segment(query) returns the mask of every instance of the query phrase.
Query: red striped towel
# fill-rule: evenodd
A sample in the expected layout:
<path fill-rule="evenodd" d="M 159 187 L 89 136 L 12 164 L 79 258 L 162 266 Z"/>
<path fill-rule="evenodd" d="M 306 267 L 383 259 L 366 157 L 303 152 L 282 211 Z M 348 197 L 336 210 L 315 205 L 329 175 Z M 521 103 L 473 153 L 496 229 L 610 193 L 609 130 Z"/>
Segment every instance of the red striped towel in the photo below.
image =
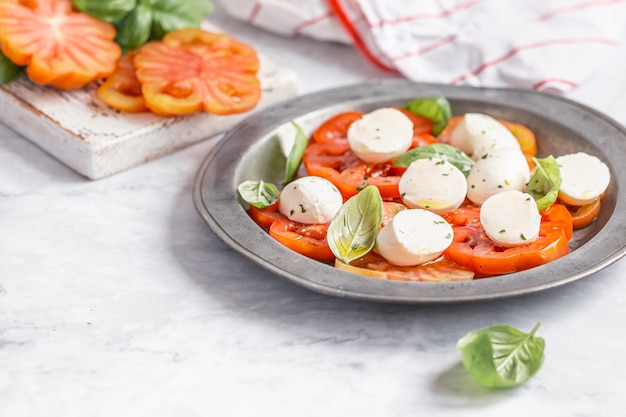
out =
<path fill-rule="evenodd" d="M 415 81 L 478 86 L 527 88 L 558 93 L 568 92 L 588 79 L 609 60 L 626 34 L 626 0 L 392 0 L 223 0 L 219 5 L 229 14 L 271 31 L 285 35 L 307 35 L 318 39 L 353 43 L 370 62 L 379 67 L 397 72 Z"/>

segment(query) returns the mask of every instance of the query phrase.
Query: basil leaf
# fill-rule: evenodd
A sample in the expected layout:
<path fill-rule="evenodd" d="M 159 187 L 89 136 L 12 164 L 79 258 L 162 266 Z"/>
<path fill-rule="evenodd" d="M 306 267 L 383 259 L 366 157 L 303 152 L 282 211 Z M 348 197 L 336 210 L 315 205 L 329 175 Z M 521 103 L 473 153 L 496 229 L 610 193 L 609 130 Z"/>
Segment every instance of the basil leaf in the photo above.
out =
<path fill-rule="evenodd" d="M 527 185 L 526 190 L 535 200 L 537 206 L 540 211 L 548 208 L 556 201 L 562 180 L 560 173 L 560 168 L 556 160 L 552 155 L 545 158 L 533 158 L 536 168 Z"/>
<path fill-rule="evenodd" d="M 437 143 L 431 145 L 421 146 L 413 149 L 401 155 L 394 161 L 393 166 L 407 167 L 414 161 L 420 159 L 429 159 L 434 158 L 448 161 L 450 163 L 459 169 L 466 177 L 474 164 L 473 160 L 461 150 L 453 146 L 442 143 Z"/>
<path fill-rule="evenodd" d="M 433 121 L 433 135 L 436 136 L 446 127 L 451 117 L 451 110 L 450 105 L 446 98 L 441 96 L 429 98 L 417 98 L 405 104 L 404 108 L 418 115 L 423 116 Z"/>
<path fill-rule="evenodd" d="M 142 4 L 139 4 L 136 8 L 131 11 L 120 23 L 116 24 L 118 31 L 116 40 L 122 47 L 125 51 L 137 49 L 148 41 L 150 38 L 152 22 L 152 14 L 150 9 Z"/>
<path fill-rule="evenodd" d="M 303 155 L 307 145 L 308 140 L 304 132 L 299 125 L 292 121 L 292 125 L 296 128 L 296 134 L 295 139 L 286 162 L 285 176 L 283 182 L 285 184 L 291 182 L 296 175 L 301 164 Z"/>
<path fill-rule="evenodd" d="M 513 327 L 506 325 L 497 325 L 476 330 L 468 333 L 457 342 L 457 348 L 461 351 L 463 364 L 467 371 L 481 384 L 490 388 L 504 388 L 516 386 L 528 380 L 539 370 L 543 363 L 545 342 L 543 338 L 536 337 L 535 333 L 541 323 L 537 323 L 534 329 L 528 334 L 522 332 Z"/>
<path fill-rule="evenodd" d="M 177 0 L 140 0 L 143 5 L 150 8 L 152 15 L 153 23 L 151 39 L 160 39 L 168 32 L 177 29 L 200 26 L 203 18 L 213 11 L 213 4 L 208 0 L 187 0 L 183 1 Z"/>
<path fill-rule="evenodd" d="M 22 67 L 15 64 L 0 51 L 0 84 L 4 84 L 8 83 L 12 81 L 19 76 L 22 70 Z"/>
<path fill-rule="evenodd" d="M 159 40 L 169 31 L 190 27 L 199 27 L 203 18 L 213 10 L 213 3 L 209 0 L 109 0 L 105 1 L 99 0 L 73 0 L 74 5 L 80 10 L 100 20 L 114 23 L 118 33 L 115 41 L 126 51 L 138 48 L 149 40 Z"/>
<path fill-rule="evenodd" d="M 279 199 L 279 193 L 277 188 L 274 184 L 261 181 L 254 181 L 248 180 L 238 185 L 238 191 L 244 201 L 245 201 L 249 204 L 258 208 L 265 208 L 271 205 Z"/>
<path fill-rule="evenodd" d="M 73 4 L 81 11 L 98 19 L 109 22 L 114 22 L 121 19 L 137 6 L 137 0 L 109 0 L 105 1 L 99 0 L 73 0 Z"/>
<path fill-rule="evenodd" d="M 335 256 L 343 262 L 348 263 L 367 254 L 373 248 L 382 220 L 382 200 L 378 188 L 374 186 L 368 186 L 344 203 L 331 222 L 327 232 L 327 240 L 331 250 Z"/>

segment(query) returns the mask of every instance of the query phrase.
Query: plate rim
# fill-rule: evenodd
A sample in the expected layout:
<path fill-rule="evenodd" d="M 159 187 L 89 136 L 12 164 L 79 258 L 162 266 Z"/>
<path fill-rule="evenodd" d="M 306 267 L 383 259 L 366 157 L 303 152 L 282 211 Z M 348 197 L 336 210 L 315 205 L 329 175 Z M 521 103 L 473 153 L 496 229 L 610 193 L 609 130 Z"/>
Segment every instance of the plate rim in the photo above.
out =
<path fill-rule="evenodd" d="M 359 290 L 336 284 L 336 277 L 331 277 L 331 284 L 324 280 L 312 280 L 297 273 L 274 260 L 270 260 L 260 256 L 232 237 L 208 207 L 203 194 L 205 177 L 208 169 L 231 138 L 247 128 L 253 127 L 270 114 L 287 110 L 296 111 L 310 108 L 312 103 L 323 102 L 339 95 L 356 99 L 367 92 L 375 92 L 381 89 L 419 89 L 439 91 L 453 91 L 487 95 L 522 95 L 560 103 L 577 109 L 608 124 L 626 139 L 626 128 L 610 117 L 590 107 L 566 98 L 536 91 L 511 88 L 496 88 L 446 85 L 414 82 L 407 80 L 389 80 L 383 79 L 336 87 L 299 96 L 267 108 L 246 118 L 226 133 L 202 161 L 194 179 L 192 197 L 195 208 L 210 228 L 225 244 L 256 264 L 276 275 L 316 292 L 339 297 L 368 301 L 413 304 L 439 304 L 500 299 L 543 291 L 569 283 L 594 274 L 610 265 L 626 255 L 626 238 L 621 238 L 617 249 L 582 270 L 554 280 L 541 281 L 530 286 L 514 286 L 507 289 L 506 285 L 494 285 L 512 277 L 529 280 L 531 270 L 534 274 L 549 273 L 554 263 L 560 260 L 529 270 L 498 277 L 461 282 L 436 283 L 391 281 L 357 275 L 311 260 L 284 248 L 306 267 L 321 268 L 323 276 L 330 272 L 342 278 L 339 282 L 345 282 L 347 275 L 353 279 L 375 281 L 394 288 L 391 292 L 380 293 Z M 619 178 L 615 178 L 612 183 L 616 190 L 615 212 L 600 231 L 581 247 L 582 249 L 606 230 L 619 211 L 623 197 L 617 192 Z M 235 186 L 231 198 L 233 202 L 237 202 Z M 301 112 L 307 114 L 320 109 L 313 108 Z M 412 291 L 402 292 L 403 288 L 408 286 Z M 251 143 L 255 143 L 262 138 L 258 137 Z M 415 292 L 416 287 L 425 290 Z M 374 289 L 380 286 L 373 285 Z M 262 231 L 270 239 L 266 232 Z"/>

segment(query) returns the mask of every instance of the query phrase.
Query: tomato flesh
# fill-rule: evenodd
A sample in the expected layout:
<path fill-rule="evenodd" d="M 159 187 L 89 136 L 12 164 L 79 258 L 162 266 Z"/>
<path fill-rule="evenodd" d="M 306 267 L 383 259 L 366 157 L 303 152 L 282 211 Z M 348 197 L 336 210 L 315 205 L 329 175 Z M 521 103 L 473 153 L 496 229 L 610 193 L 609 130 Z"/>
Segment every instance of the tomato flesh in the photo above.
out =
<path fill-rule="evenodd" d="M 164 116 L 177 116 L 191 114 L 202 110 L 215 114 L 224 115 L 245 112 L 256 106 L 261 96 L 261 89 L 257 74 L 259 67 L 259 61 L 254 49 L 224 34 L 217 34 L 194 28 L 171 31 L 161 41 L 145 44 L 134 59 L 137 77 L 142 85 L 142 91 L 147 105 L 154 113 Z"/>
<path fill-rule="evenodd" d="M 141 85 L 138 80 L 135 73 L 135 67 L 133 62 L 134 52 L 130 52 L 118 61 L 115 71 L 107 77 L 105 81 L 97 88 L 97 93 L 100 98 L 111 107 L 117 110 L 124 112 L 136 113 L 148 111 L 141 89 Z"/>
<path fill-rule="evenodd" d="M 284 216 L 272 222 L 268 234 L 285 246 L 303 255 L 316 260 L 324 262 L 334 261 L 335 257 L 330 248 L 326 239 L 329 223 L 325 224 L 313 224 L 309 225 L 291 221 Z"/>
<path fill-rule="evenodd" d="M 121 54 L 121 49 L 114 41 L 116 31 L 113 25 L 93 18 L 83 13 L 74 11 L 71 0 L 40 0 L 30 2 L 0 1 L 0 41 L 3 53 L 17 65 L 26 66 L 26 73 L 32 81 L 44 85 L 50 85 L 64 89 L 79 88 L 112 72 Z"/>

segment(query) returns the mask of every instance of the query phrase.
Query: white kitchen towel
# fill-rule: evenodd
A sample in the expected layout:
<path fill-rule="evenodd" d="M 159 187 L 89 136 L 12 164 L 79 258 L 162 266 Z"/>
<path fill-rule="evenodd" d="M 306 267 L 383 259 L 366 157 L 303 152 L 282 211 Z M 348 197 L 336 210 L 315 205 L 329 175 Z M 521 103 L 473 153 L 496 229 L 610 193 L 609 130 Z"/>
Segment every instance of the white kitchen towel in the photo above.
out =
<path fill-rule="evenodd" d="M 626 0 L 337 0 L 220 0 L 218 5 L 232 16 L 271 31 L 285 35 L 306 35 L 320 40 L 352 43 L 373 65 L 397 72 L 414 81 L 462 85 L 526 88 L 557 93 L 565 93 L 577 87 L 599 70 L 617 51 L 626 34 Z"/>

